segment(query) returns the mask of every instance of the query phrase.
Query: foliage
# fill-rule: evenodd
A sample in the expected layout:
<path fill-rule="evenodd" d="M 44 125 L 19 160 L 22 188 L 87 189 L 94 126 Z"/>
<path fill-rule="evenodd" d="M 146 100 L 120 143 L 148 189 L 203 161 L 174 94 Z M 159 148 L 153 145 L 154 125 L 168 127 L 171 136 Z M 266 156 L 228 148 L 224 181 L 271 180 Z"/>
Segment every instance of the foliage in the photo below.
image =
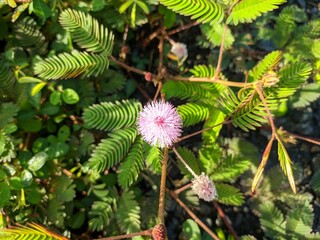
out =
<path fill-rule="evenodd" d="M 167 223 L 169 239 L 211 239 L 212 232 L 222 239 L 235 239 L 229 225 L 223 225 L 226 218 L 241 235 L 238 239 L 319 239 L 319 199 L 320 192 L 319 149 L 309 143 L 294 142 L 298 139 L 319 144 L 318 118 L 320 70 L 320 25 L 317 1 L 253 0 L 232 1 L 228 0 L 90 0 L 86 1 L 0 0 L 0 239 L 95 239 L 137 232 L 152 228 L 161 221 Z M 152 98 L 169 101 L 176 107 L 183 123 L 183 133 L 180 139 L 167 150 L 152 146 L 145 142 L 137 130 L 137 119 L 143 106 Z M 214 203 L 204 203 L 188 187 L 196 176 L 205 173 L 215 184 L 218 196 Z M 185 44 L 189 55 L 184 61 L 178 60 L 170 52 L 172 45 L 178 42 Z M 161 205 L 164 200 L 165 219 L 161 219 Z M 164 172 L 167 176 L 165 189 L 161 182 Z M 202 220 L 213 231 L 203 230 Z M 175 148 L 184 162 L 170 149 Z M 277 141 L 277 152 L 271 148 Z M 167 169 L 162 169 L 168 159 Z M 140 236 L 135 239 L 150 239 Z"/>

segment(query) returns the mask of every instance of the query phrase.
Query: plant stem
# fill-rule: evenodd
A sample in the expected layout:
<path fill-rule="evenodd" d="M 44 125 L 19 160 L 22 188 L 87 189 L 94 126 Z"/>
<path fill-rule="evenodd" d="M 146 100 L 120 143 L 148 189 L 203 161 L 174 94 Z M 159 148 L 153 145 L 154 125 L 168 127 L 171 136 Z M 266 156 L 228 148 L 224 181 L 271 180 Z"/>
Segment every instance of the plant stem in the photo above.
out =
<path fill-rule="evenodd" d="M 191 187 L 192 185 L 192 183 L 189 183 L 185 185 L 180 188 L 175 190 L 174 192 L 178 195 L 182 192 Z"/>
<path fill-rule="evenodd" d="M 320 140 L 316 139 L 314 139 L 306 137 L 292 133 L 285 130 L 282 131 L 288 134 L 297 139 L 298 139 L 312 143 L 318 145 L 320 145 Z"/>
<path fill-rule="evenodd" d="M 169 35 L 169 36 L 177 33 L 190 28 L 194 26 L 196 26 L 200 24 L 199 22 L 193 22 L 188 24 L 187 24 L 179 27 L 168 32 L 167 35 Z"/>
<path fill-rule="evenodd" d="M 134 72 L 141 75 L 144 75 L 149 72 L 145 71 L 144 71 L 134 67 L 132 67 L 116 59 L 115 57 L 111 56 L 110 55 L 110 60 L 114 62 L 121 67 L 129 71 Z M 155 77 L 155 75 L 152 75 L 152 77 Z"/>
<path fill-rule="evenodd" d="M 152 229 L 148 229 L 150 230 L 147 230 L 135 233 L 128 234 L 116 236 L 109 237 L 97 239 L 100 240 L 115 240 L 127 238 L 131 238 L 135 236 L 151 236 L 152 234 Z"/>
<path fill-rule="evenodd" d="M 176 155 L 180 161 L 184 164 L 188 171 L 196 178 L 199 176 L 191 169 L 191 168 L 184 160 L 178 152 L 174 146 L 173 149 L 173 150 Z"/>
<path fill-rule="evenodd" d="M 178 139 L 175 143 L 178 143 L 184 140 L 194 136 L 202 133 L 209 130 L 212 130 L 213 128 L 223 124 L 227 124 L 231 122 L 230 120 L 226 120 L 213 126 L 208 128 L 203 129 L 198 131 L 184 136 Z"/>
<path fill-rule="evenodd" d="M 168 149 L 169 148 L 165 147 L 164 152 L 164 154 L 162 162 L 162 169 L 160 187 L 159 206 L 158 213 L 158 217 L 160 225 L 165 223 L 164 219 L 165 205 L 165 197 L 166 181 L 167 169 L 168 153 Z"/>
<path fill-rule="evenodd" d="M 253 83 L 246 83 L 238 82 L 226 81 L 213 78 L 205 77 L 188 77 L 174 76 L 168 75 L 164 77 L 167 78 L 165 79 L 184 81 L 201 82 L 210 82 L 220 84 L 227 86 L 238 87 L 242 88 L 245 87 L 249 87 L 253 85 Z"/>
<path fill-rule="evenodd" d="M 174 191 L 170 191 L 168 190 L 170 194 L 174 199 L 188 214 L 203 230 L 207 232 L 209 236 L 210 236 L 215 240 L 219 240 L 219 237 L 208 228 L 193 212 L 180 200 L 178 196 Z"/>
<path fill-rule="evenodd" d="M 225 40 L 227 29 L 227 25 L 225 25 L 223 31 L 221 45 L 220 47 L 218 61 L 217 66 L 215 72 L 214 78 L 212 79 L 217 80 L 220 72 L 222 60 L 224 48 Z"/>
<path fill-rule="evenodd" d="M 226 216 L 224 212 L 217 201 L 212 201 L 212 202 L 218 213 L 218 214 L 223 221 L 224 223 L 227 227 L 229 231 L 234 238 L 236 240 L 238 240 L 239 239 L 235 231 L 230 223 L 230 220 L 227 215 Z"/>

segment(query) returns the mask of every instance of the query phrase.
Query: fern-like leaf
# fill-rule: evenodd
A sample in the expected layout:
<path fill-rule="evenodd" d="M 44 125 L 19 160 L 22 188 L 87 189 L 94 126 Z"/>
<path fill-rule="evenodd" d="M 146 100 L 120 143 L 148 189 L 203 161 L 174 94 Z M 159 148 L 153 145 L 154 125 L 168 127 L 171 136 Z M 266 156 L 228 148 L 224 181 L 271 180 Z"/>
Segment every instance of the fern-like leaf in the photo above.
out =
<path fill-rule="evenodd" d="M 186 148 L 182 148 L 180 146 L 177 150 L 178 152 L 188 165 L 197 175 L 200 175 L 201 173 L 200 165 L 200 161 L 197 159 L 192 151 Z M 179 159 L 178 161 L 178 165 L 182 173 L 186 175 L 190 179 L 194 178 L 193 177 L 193 176 L 186 167 Z"/>
<path fill-rule="evenodd" d="M 260 221 L 260 223 L 264 232 L 267 237 L 273 238 L 274 236 L 283 237 L 283 239 L 286 239 L 285 225 L 286 223 L 284 220 L 283 213 L 282 215 L 281 211 L 270 202 L 266 202 L 259 205 Z"/>
<path fill-rule="evenodd" d="M 201 30 L 202 32 L 211 43 L 214 47 L 219 46 L 221 45 L 223 33 L 224 26 L 221 24 L 220 24 L 217 23 L 212 26 L 208 24 L 202 25 L 201 26 Z M 227 28 L 224 45 L 225 48 L 227 49 L 231 47 L 234 41 L 234 38 L 229 28 Z"/>
<path fill-rule="evenodd" d="M 16 82 L 13 72 L 8 63 L 0 59 L 0 101 L 1 99 L 5 100 L 11 98 L 14 92 L 14 86 Z"/>
<path fill-rule="evenodd" d="M 92 154 L 87 164 L 90 170 L 101 172 L 113 166 L 121 161 L 126 155 L 129 151 L 131 146 L 135 140 L 137 135 L 137 131 L 135 127 L 129 127 L 131 128 L 121 129 L 108 134 L 109 137 L 101 141 L 98 146 L 94 149 Z"/>
<path fill-rule="evenodd" d="M 308 106 L 313 102 L 317 100 L 320 96 L 320 86 L 316 83 L 312 83 L 304 85 L 303 85 L 301 89 L 298 90 L 296 94 L 293 95 L 290 99 L 290 105 L 294 108 L 303 108 Z"/>
<path fill-rule="evenodd" d="M 1 239 L 20 240 L 35 239 L 50 240 L 67 240 L 67 238 L 50 231 L 47 229 L 35 223 L 28 223 L 27 226 L 17 225 L 19 226 L 13 226 L 9 228 L 4 229 L 0 229 L 0 237 Z"/>
<path fill-rule="evenodd" d="M 96 19 L 92 18 L 92 16 L 83 12 L 71 9 L 66 9 L 60 14 L 59 21 L 63 28 L 70 32 L 73 40 L 82 48 L 89 52 L 101 54 L 105 57 L 110 56 L 112 52 L 113 43 L 114 37 L 113 33 L 108 31 L 108 29 L 98 23 Z"/>
<path fill-rule="evenodd" d="M 144 142 L 143 145 L 143 153 L 146 164 L 148 169 L 150 169 L 153 173 L 160 174 L 161 174 L 161 159 L 163 158 L 163 154 L 161 150 L 158 148 Z"/>
<path fill-rule="evenodd" d="M 138 203 L 135 199 L 135 195 L 133 191 L 125 191 L 121 196 L 118 206 L 116 218 L 121 229 L 127 233 L 131 233 L 139 231 L 141 222 L 140 221 L 140 207 Z"/>
<path fill-rule="evenodd" d="M 209 114 L 209 106 L 203 105 L 205 104 L 192 103 L 188 103 L 183 105 L 178 106 L 177 110 L 182 119 L 183 123 L 183 126 L 186 127 L 194 125 L 203 121 L 208 118 Z"/>
<path fill-rule="evenodd" d="M 84 110 L 83 117 L 88 128 L 94 128 L 107 131 L 120 129 L 121 128 L 129 127 L 135 125 L 138 114 L 141 109 L 141 103 L 135 100 L 124 100 L 121 102 L 114 102 L 116 103 L 107 102 L 94 105 Z"/>
<path fill-rule="evenodd" d="M 227 24 L 228 24 L 232 22 L 235 26 L 236 25 L 240 22 L 241 23 L 250 23 L 264 13 L 271 11 L 278 8 L 278 5 L 282 4 L 286 2 L 286 0 L 245 0 L 241 1 L 233 8 L 231 13 L 227 20 Z"/>
<path fill-rule="evenodd" d="M 41 78 L 48 79 L 62 79 L 73 78 L 81 75 L 84 77 L 88 77 L 92 75 L 97 76 L 103 73 L 109 66 L 109 60 L 105 57 L 101 55 L 91 54 L 85 52 L 81 52 L 74 50 L 70 53 L 62 53 L 56 56 L 50 57 L 46 59 L 35 64 L 34 68 L 35 74 L 39 75 Z"/>
<path fill-rule="evenodd" d="M 266 55 L 251 71 L 250 69 L 249 76 L 252 77 L 248 79 L 249 82 L 256 81 L 257 81 L 265 74 L 271 69 L 278 65 L 279 61 L 280 61 L 282 56 L 282 52 L 280 51 L 274 51 Z"/>
<path fill-rule="evenodd" d="M 42 55 L 46 53 L 48 44 L 45 38 L 45 37 L 40 31 L 35 20 L 33 18 L 29 17 L 25 17 L 24 19 L 18 21 L 14 26 L 15 40 L 17 41 L 18 45 L 24 47 L 31 55 L 35 55 L 37 54 Z"/>
<path fill-rule="evenodd" d="M 218 198 L 218 202 L 229 205 L 237 206 L 241 206 L 244 202 L 244 197 L 242 193 L 236 188 L 228 184 L 216 183 L 215 185 L 217 190 Z"/>
<path fill-rule="evenodd" d="M 185 16 L 191 16 L 191 19 L 195 19 L 200 23 L 205 23 L 209 22 L 211 24 L 218 23 L 222 21 L 224 17 L 224 15 L 222 7 L 218 4 L 213 1 L 201 0 L 160 0 L 160 3 L 175 12 Z"/>
<path fill-rule="evenodd" d="M 247 159 L 242 157 L 234 156 L 228 156 L 227 158 L 223 158 L 218 162 L 216 167 L 213 169 L 213 173 L 210 176 L 212 180 L 217 181 L 230 181 L 235 180 L 251 166 L 251 162 Z"/>
<path fill-rule="evenodd" d="M 137 180 L 141 170 L 142 170 L 144 164 L 143 163 L 142 144 L 142 140 L 138 137 L 135 142 L 131 147 L 128 154 L 127 155 L 123 160 L 121 164 L 118 169 L 118 181 L 120 186 L 124 189 L 129 187 L 130 186 Z"/>
<path fill-rule="evenodd" d="M 105 197 L 103 201 L 95 201 L 93 204 L 89 213 L 89 226 L 90 230 L 95 231 L 101 231 L 107 227 L 110 223 L 110 219 L 113 217 L 113 213 L 112 204 L 113 200 L 114 199 Z"/>

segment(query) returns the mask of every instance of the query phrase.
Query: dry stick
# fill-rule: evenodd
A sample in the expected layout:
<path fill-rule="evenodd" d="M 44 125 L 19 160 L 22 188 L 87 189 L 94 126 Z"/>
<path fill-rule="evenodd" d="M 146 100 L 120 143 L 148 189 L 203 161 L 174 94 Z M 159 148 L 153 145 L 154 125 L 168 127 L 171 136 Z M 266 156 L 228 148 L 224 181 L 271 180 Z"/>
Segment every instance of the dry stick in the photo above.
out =
<path fill-rule="evenodd" d="M 223 221 L 226 226 L 231 234 L 234 238 L 236 240 L 238 240 L 239 239 L 235 231 L 230 223 L 230 219 L 226 216 L 224 212 L 218 203 L 219 202 L 213 201 L 212 202 L 218 213 L 218 214 Z"/>
<path fill-rule="evenodd" d="M 213 79 L 217 80 L 219 75 L 222 61 L 223 53 L 224 49 L 225 37 L 226 37 L 227 25 L 225 25 L 223 31 L 221 44 L 219 54 L 218 61 L 214 77 Z"/>
<path fill-rule="evenodd" d="M 164 152 L 164 154 L 162 162 L 162 169 L 160 187 L 159 206 L 158 213 L 158 217 L 160 225 L 165 223 L 164 219 L 165 205 L 165 198 L 166 180 L 167 169 L 168 153 L 168 149 L 169 148 L 165 147 Z"/>
<path fill-rule="evenodd" d="M 192 27 L 200 24 L 200 22 L 194 22 L 187 24 L 172 30 L 167 33 L 168 36 L 169 34 L 169 36 L 177 33 L 190 28 Z"/>
<path fill-rule="evenodd" d="M 180 200 L 178 196 L 174 191 L 171 191 L 167 190 L 174 199 L 188 214 L 197 224 L 207 232 L 209 236 L 216 240 L 219 240 L 219 237 L 208 228 L 193 212 Z"/>
<path fill-rule="evenodd" d="M 151 236 L 152 234 L 152 229 L 148 229 L 150 230 L 147 230 L 135 233 L 128 234 L 116 236 L 108 237 L 104 238 L 100 238 L 97 240 L 115 240 L 127 238 L 131 238 L 135 236 Z"/>

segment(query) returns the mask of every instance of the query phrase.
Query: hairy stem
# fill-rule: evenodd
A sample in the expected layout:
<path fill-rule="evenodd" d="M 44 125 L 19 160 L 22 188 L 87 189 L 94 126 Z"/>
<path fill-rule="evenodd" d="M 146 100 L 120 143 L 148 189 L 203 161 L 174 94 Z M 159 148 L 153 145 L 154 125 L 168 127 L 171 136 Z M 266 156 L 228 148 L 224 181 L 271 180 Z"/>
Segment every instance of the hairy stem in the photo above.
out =
<path fill-rule="evenodd" d="M 180 200 L 177 194 L 173 191 L 169 191 L 170 194 L 174 199 L 188 214 L 203 230 L 207 232 L 209 236 L 210 236 L 215 240 L 219 240 L 219 237 L 208 228 L 187 206 Z"/>
<path fill-rule="evenodd" d="M 162 169 L 160 187 L 159 204 L 158 213 L 158 217 L 160 225 L 165 223 L 164 219 L 165 205 L 165 197 L 166 181 L 167 169 L 168 153 L 168 149 L 169 148 L 165 147 L 164 152 L 164 154 L 162 162 Z"/>

